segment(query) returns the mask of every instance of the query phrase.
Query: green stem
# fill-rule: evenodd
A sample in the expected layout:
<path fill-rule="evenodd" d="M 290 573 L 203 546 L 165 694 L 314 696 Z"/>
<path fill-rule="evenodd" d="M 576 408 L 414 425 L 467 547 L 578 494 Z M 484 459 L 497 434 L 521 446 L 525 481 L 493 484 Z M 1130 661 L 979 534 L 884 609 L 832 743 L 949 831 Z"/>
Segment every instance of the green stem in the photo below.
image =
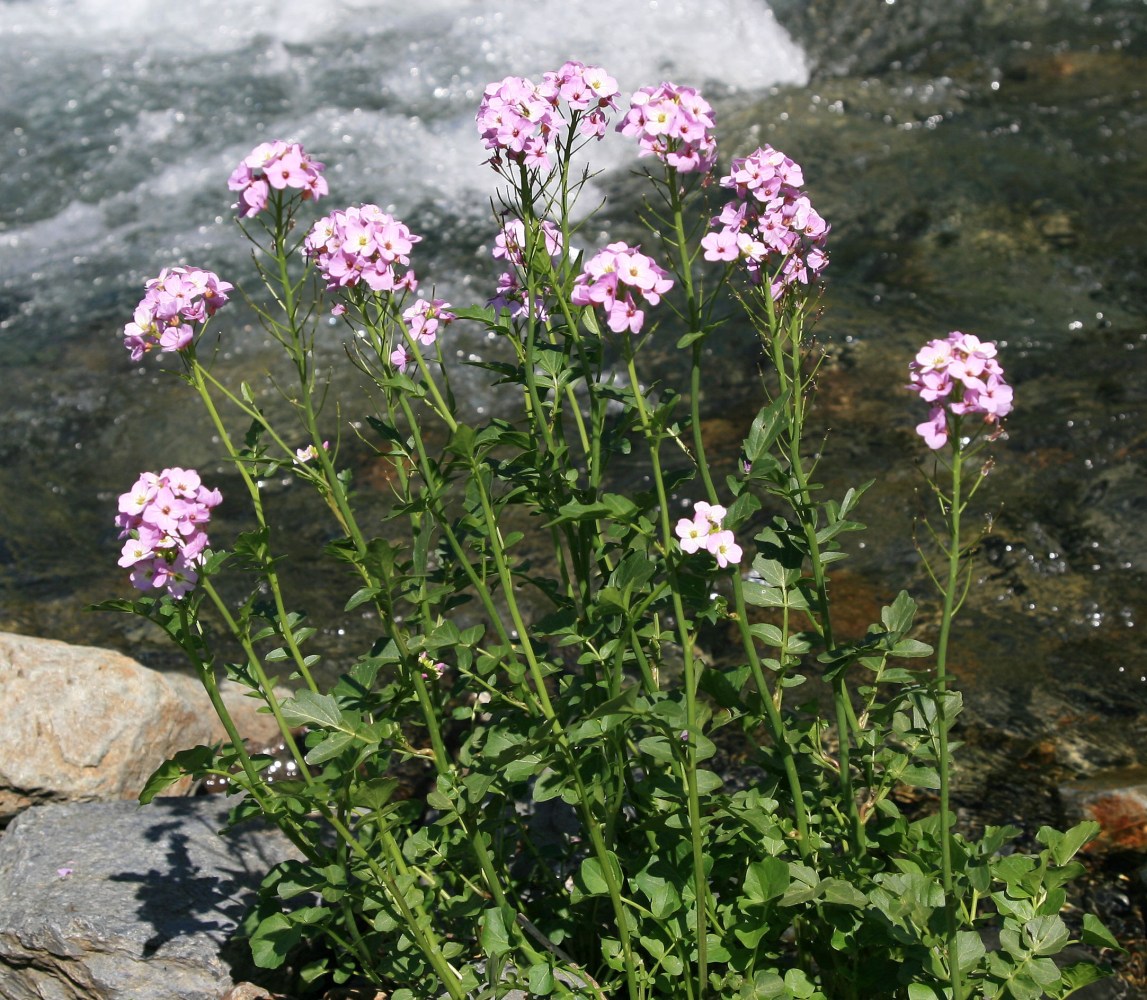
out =
<path fill-rule="evenodd" d="M 199 363 L 192 348 L 188 351 L 187 364 L 188 378 L 199 395 L 226 450 L 239 472 L 248 492 L 257 521 L 261 529 L 268 529 L 258 484 L 254 481 L 246 462 L 239 454 L 222 420 L 207 386 L 203 368 Z M 266 580 L 276 607 L 276 618 L 281 625 L 280 634 L 300 675 L 311 690 L 317 692 L 318 687 L 295 639 L 283 598 L 281 585 L 272 559 L 266 551 L 267 541 L 260 546 L 260 570 Z M 269 699 L 273 699 L 273 693 L 268 689 L 264 694 Z"/>
<path fill-rule="evenodd" d="M 698 998 L 702 1000 L 706 994 L 708 976 L 707 915 L 709 892 L 705 869 L 705 847 L 697 782 L 696 739 L 699 734 L 697 703 L 699 675 L 693 651 L 694 637 L 690 630 L 675 573 L 670 569 L 671 598 L 676 619 L 683 659 L 687 735 L 685 777 L 690 829 L 696 908 L 697 970 Z M 637 375 L 631 341 L 627 337 L 623 342 L 631 387 L 649 452 L 653 480 L 657 490 L 663 549 L 667 555 L 672 551 L 674 537 L 669 518 L 669 508 L 660 461 L 659 448 L 660 439 L 652 426 Z"/>
<path fill-rule="evenodd" d="M 947 512 L 949 533 L 948 568 L 940 633 L 937 646 L 936 701 L 939 753 L 938 767 L 940 778 L 940 825 L 942 873 L 945 896 L 945 908 L 949 975 L 953 1000 L 963 1000 L 964 995 L 957 943 L 958 922 L 952 863 L 950 800 L 950 766 L 948 742 L 948 723 L 945 694 L 948 682 L 947 655 L 952 620 L 955 614 L 961 559 L 960 523 L 963 503 L 961 496 L 962 456 L 960 438 L 960 418 L 954 417 L 950 428 L 952 445 L 951 475 L 952 489 Z"/>
<path fill-rule="evenodd" d="M 804 533 L 817 599 L 817 615 L 825 651 L 831 655 L 836 649 L 832 623 L 826 570 L 817 536 L 817 522 L 801 454 L 805 416 L 805 392 L 807 385 L 803 370 L 803 358 L 800 351 L 803 329 L 803 316 L 799 309 L 791 319 L 787 334 L 782 332 L 774 314 L 769 296 L 773 359 L 779 375 L 781 392 L 786 392 L 789 400 L 788 433 L 786 443 L 787 456 L 796 489 L 793 505 Z M 845 670 L 840 670 L 832 684 L 838 737 L 839 776 L 841 792 L 852 829 L 852 849 L 859 855 L 866 854 L 867 842 L 853 784 L 850 747 L 851 733 L 850 717 L 855 718 L 850 701 Z M 784 348 L 784 339 L 789 340 L 789 351 Z"/>

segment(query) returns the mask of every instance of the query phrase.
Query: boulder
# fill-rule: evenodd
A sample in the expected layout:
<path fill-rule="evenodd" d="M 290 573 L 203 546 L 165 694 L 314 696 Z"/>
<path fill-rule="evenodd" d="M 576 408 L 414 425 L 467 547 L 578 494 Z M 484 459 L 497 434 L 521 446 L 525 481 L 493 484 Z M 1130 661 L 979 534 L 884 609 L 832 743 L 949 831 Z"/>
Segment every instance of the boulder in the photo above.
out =
<path fill-rule="evenodd" d="M 219 836 L 230 805 L 219 796 L 157 800 L 146 807 L 127 802 L 49 804 L 28 809 L 13 822 L 0 840 L 0 996 L 6 1000 L 218 1000 L 235 985 L 245 954 L 241 945 L 223 949 L 268 868 L 293 854 L 293 849 L 279 832 L 249 825 Z M 234 954 L 240 965 L 233 965 L 227 955 Z"/>
<path fill-rule="evenodd" d="M 193 676 L 157 672 L 117 652 L 0 632 L 0 826 L 27 806 L 48 801 L 100 800 L 135 798 L 154 769 L 176 751 L 227 738 L 201 685 Z M 277 741 L 278 732 L 270 715 L 257 713 L 258 703 L 239 685 L 226 680 L 220 687 L 241 733 L 259 748 Z M 186 781 L 172 790 L 183 794 L 191 789 Z"/>

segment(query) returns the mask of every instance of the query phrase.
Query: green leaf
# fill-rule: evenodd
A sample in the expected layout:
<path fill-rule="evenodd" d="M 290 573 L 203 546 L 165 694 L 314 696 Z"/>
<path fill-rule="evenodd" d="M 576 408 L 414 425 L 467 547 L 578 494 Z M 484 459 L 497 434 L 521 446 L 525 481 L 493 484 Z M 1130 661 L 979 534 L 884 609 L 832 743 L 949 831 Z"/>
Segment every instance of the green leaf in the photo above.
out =
<path fill-rule="evenodd" d="M 211 766 L 219 744 L 213 746 L 199 745 L 193 748 L 177 752 L 173 757 L 163 763 L 151 774 L 139 796 L 139 803 L 148 804 L 162 791 L 169 787 L 185 775 L 200 774 Z"/>
<path fill-rule="evenodd" d="M 347 602 L 344 607 L 344 611 L 350 611 L 366 602 L 371 600 L 381 593 L 381 588 L 375 587 L 364 587 L 355 592 Z"/>
<path fill-rule="evenodd" d="M 318 744 L 309 750 L 304 759 L 308 764 L 318 765 L 338 755 L 356 740 L 352 734 L 347 732 L 339 731 L 329 735 Z"/>
<path fill-rule="evenodd" d="M 250 946 L 253 959 L 258 967 L 266 969 L 279 968 L 285 961 L 291 950 L 301 941 L 303 928 L 294 924 L 283 913 L 274 913 L 260 922 L 250 937 Z"/>
<path fill-rule="evenodd" d="M 597 857 L 587 857 L 582 863 L 580 869 L 581 880 L 585 887 L 587 895 L 607 895 L 609 891 L 609 885 L 602 866 Z M 620 885 L 622 880 L 620 866 L 615 855 L 607 850 L 606 857 L 611 869 L 615 885 Z"/>
<path fill-rule="evenodd" d="M 754 420 L 744 444 L 745 456 L 750 464 L 755 463 L 769 452 L 787 423 L 786 410 L 789 399 L 789 392 L 780 395 L 768 405 L 761 409 Z"/>
<path fill-rule="evenodd" d="M 1089 913 L 1084 915 L 1081 939 L 1085 944 L 1094 947 L 1113 949 L 1125 954 L 1126 950 L 1111 933 L 1097 916 Z"/>
<path fill-rule="evenodd" d="M 527 982 L 529 990 L 531 996 L 550 996 L 555 986 L 553 971 L 551 967 L 543 963 L 536 963 L 530 967 L 527 976 Z"/>
<path fill-rule="evenodd" d="M 932 789 L 938 789 L 940 785 L 940 775 L 935 768 L 923 766 L 908 766 L 900 775 L 900 780 L 908 786 Z"/>
<path fill-rule="evenodd" d="M 507 928 L 502 910 L 497 907 L 492 907 L 484 911 L 481 920 L 480 944 L 484 953 L 490 956 L 497 957 L 504 955 L 509 952 L 511 947 Z"/>
<path fill-rule="evenodd" d="M 321 695 L 305 689 L 292 698 L 282 703 L 281 710 L 284 718 L 291 726 L 317 726 L 325 728 L 343 728 L 343 716 L 335 698 L 330 695 Z"/>
<path fill-rule="evenodd" d="M 1042 827 L 1037 834 L 1037 840 L 1048 846 L 1057 865 L 1066 865 L 1082 847 L 1096 837 L 1100 830 L 1100 824 L 1094 821 L 1083 821 L 1064 833 L 1060 833 L 1049 827 Z"/>
<path fill-rule="evenodd" d="M 789 888 L 791 882 L 788 864 L 779 858 L 766 858 L 749 864 L 744 883 L 744 891 L 747 898 L 753 903 L 763 903 L 783 895 Z"/>
<path fill-rule="evenodd" d="M 1112 974 L 1109 968 L 1098 966 L 1090 961 L 1081 961 L 1068 966 L 1060 970 L 1063 983 L 1070 989 L 1068 995 L 1091 983 L 1098 981 Z"/>
<path fill-rule="evenodd" d="M 868 901 L 864 893 L 848 882 L 841 878 L 834 877 L 823 880 L 821 884 L 825 901 L 831 903 L 858 908 L 866 907 Z"/>
<path fill-rule="evenodd" d="M 1023 929 L 1025 941 L 1033 955 L 1049 955 L 1058 954 L 1069 941 L 1070 935 L 1067 927 L 1058 915 L 1036 917 L 1026 922 Z"/>
<path fill-rule="evenodd" d="M 901 590 L 891 605 L 883 608 L 881 614 L 881 621 L 887 631 L 896 635 L 903 635 L 911 628 L 916 610 L 916 605 L 906 590 Z"/>
<path fill-rule="evenodd" d="M 966 971 L 974 967 L 985 954 L 985 947 L 979 933 L 974 931 L 959 931 L 957 935 L 957 949 L 958 961 L 961 971 Z"/>
<path fill-rule="evenodd" d="M 529 753 L 520 758 L 510 761 L 503 769 L 503 774 L 506 780 L 512 782 L 528 781 L 542 769 L 544 759 L 540 753 Z"/>

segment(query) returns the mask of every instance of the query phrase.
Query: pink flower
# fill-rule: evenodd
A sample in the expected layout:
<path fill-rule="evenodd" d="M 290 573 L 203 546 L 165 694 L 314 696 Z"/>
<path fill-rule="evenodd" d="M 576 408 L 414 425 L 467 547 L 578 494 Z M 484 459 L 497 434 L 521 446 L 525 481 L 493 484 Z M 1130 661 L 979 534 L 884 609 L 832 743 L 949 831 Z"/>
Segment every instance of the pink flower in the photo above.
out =
<path fill-rule="evenodd" d="M 742 550 L 736 543 L 732 531 L 726 530 L 720 530 L 710 535 L 707 541 L 707 549 L 717 560 L 719 567 L 724 568 L 729 565 L 739 563 L 742 557 Z"/>
<path fill-rule="evenodd" d="M 550 155 L 553 145 L 569 125 L 575 127 L 580 134 L 600 139 L 605 133 L 608 110 L 616 110 L 617 83 L 603 69 L 572 61 L 564 64 L 557 72 L 546 72 L 540 85 L 524 77 L 507 77 L 486 87 L 476 117 L 477 126 L 485 147 L 493 152 L 489 162 L 497 169 L 501 167 L 504 158 L 532 169 L 549 170 L 552 165 Z"/>
<path fill-rule="evenodd" d="M 328 185 L 322 174 L 324 165 L 310 158 L 299 144 L 278 140 L 260 144 L 235 168 L 228 181 L 229 190 L 239 192 L 239 202 L 235 207 L 240 208 L 240 217 L 251 217 L 262 211 L 266 206 L 271 188 L 277 190 L 294 189 L 300 191 L 303 199 L 317 199 L 328 194 Z"/>
<path fill-rule="evenodd" d="M 950 438 L 949 418 L 980 414 L 986 424 L 996 424 L 1012 410 L 1013 392 L 996 357 L 996 344 L 980 341 L 977 337 L 956 331 L 943 340 L 932 340 L 922 347 L 910 365 L 910 389 L 932 405 L 928 419 L 915 428 L 930 449 L 937 450 L 945 446 Z"/>
<path fill-rule="evenodd" d="M 329 290 L 351 288 L 363 284 L 375 292 L 398 292 L 415 289 L 418 283 L 409 269 L 411 249 L 423 238 L 412 233 L 406 225 L 383 212 L 377 205 L 367 204 L 334 213 L 317 221 L 304 241 L 304 251 L 309 259 L 314 261 Z"/>
<path fill-rule="evenodd" d="M 947 415 L 943 407 L 933 407 L 929 414 L 928 420 L 916 426 L 916 431 L 924 440 L 927 446 L 935 451 L 947 444 L 948 434 Z"/>
<path fill-rule="evenodd" d="M 709 130 L 714 127 L 714 118 L 711 106 L 693 89 L 665 82 L 656 87 L 643 88 L 632 95 L 630 109 L 617 129 L 625 135 L 638 137 L 639 156 L 656 156 L 679 173 L 695 172 L 708 173 L 716 162 L 716 144 Z"/>
<path fill-rule="evenodd" d="M 618 242 L 609 245 L 589 260 L 576 278 L 571 294 L 571 302 L 577 306 L 600 305 L 609 313 L 608 326 L 615 333 L 629 331 L 636 334 L 642 329 L 645 314 L 636 304 L 633 292 L 652 306 L 658 304 L 661 298 L 673 285 L 673 279 L 650 258 L 624 243 Z"/>
<path fill-rule="evenodd" d="M 699 523 L 695 518 L 682 518 L 677 523 L 675 531 L 683 551 L 689 554 L 694 553 L 705 546 L 709 531 L 708 525 Z"/>
<path fill-rule="evenodd" d="M 729 174 L 721 179 L 721 185 L 732 190 L 737 200 L 726 205 L 719 216 L 711 220 L 711 230 L 702 240 L 705 260 L 727 262 L 741 260 L 752 280 L 759 284 L 767 279 L 774 299 L 780 299 L 791 287 L 809 284 L 818 278 L 829 262 L 824 246 L 830 228 L 799 189 L 803 184 L 803 173 L 796 163 L 770 146 L 764 146 L 747 157 L 734 159 Z"/>
<path fill-rule="evenodd" d="M 403 316 L 408 322 L 409 334 L 425 346 L 430 346 L 435 342 L 439 328 L 445 328 L 458 317 L 449 311 L 450 303 L 440 299 L 430 301 L 420 298 L 413 305 L 404 311 Z"/>
<path fill-rule="evenodd" d="M 693 518 L 681 518 L 674 529 L 683 552 L 690 554 L 704 550 L 715 557 L 720 568 L 739 563 L 743 555 L 742 549 L 736 542 L 732 531 L 722 527 L 727 510 L 719 505 L 712 505 L 704 501 L 698 501 L 694 506 Z"/>
<path fill-rule="evenodd" d="M 118 565 L 131 569 L 130 580 L 139 590 L 162 589 L 177 598 L 187 595 L 198 581 L 197 567 L 202 564 L 208 541 L 204 527 L 210 520 L 211 510 L 221 502 L 221 493 L 203 486 L 196 471 L 170 467 L 157 474 L 144 472 L 130 492 L 120 495 L 116 523 L 124 540 Z"/>
<path fill-rule="evenodd" d="M 133 320 L 123 328 L 124 344 L 130 352 L 132 361 L 139 361 L 148 352 L 156 348 L 166 352 L 182 351 L 194 340 L 196 326 L 201 326 L 228 301 L 227 293 L 234 287 L 212 272 L 192 267 L 174 267 L 162 270 L 158 276 L 145 282 L 145 295 L 134 311 Z"/>
<path fill-rule="evenodd" d="M 404 344 L 398 344 L 392 351 L 389 357 L 390 362 L 400 373 L 405 371 L 410 362 L 410 356 Z"/>
<path fill-rule="evenodd" d="M 295 455 L 297 460 L 300 464 L 304 464 L 317 458 L 319 453 L 313 443 L 303 448 L 296 449 Z M 322 446 L 325 451 L 329 451 L 330 446 L 329 441 L 324 441 Z"/>

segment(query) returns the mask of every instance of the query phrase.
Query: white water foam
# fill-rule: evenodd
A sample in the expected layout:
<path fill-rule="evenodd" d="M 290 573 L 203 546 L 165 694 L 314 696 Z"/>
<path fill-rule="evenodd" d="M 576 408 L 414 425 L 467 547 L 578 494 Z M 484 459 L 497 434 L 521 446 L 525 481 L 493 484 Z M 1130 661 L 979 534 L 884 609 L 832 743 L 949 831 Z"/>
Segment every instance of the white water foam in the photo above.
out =
<path fill-rule="evenodd" d="M 53 308 L 40 297 L 57 295 L 74 310 L 76 254 L 107 261 L 111 283 L 143 276 L 168 263 L 228 262 L 233 242 L 225 181 L 233 165 L 260 140 L 297 139 L 328 163 L 332 205 L 374 200 L 402 214 L 417 209 L 448 226 L 484 220 L 495 182 L 473 125 L 483 86 L 506 75 L 538 75 L 571 57 L 607 68 L 625 93 L 665 79 L 700 87 L 711 96 L 806 80 L 804 56 L 776 22 L 765 0 L 584 0 L 576 5 L 560 0 L 283 0 L 244 3 L 216 0 L 177 5 L 159 0 L 0 0 L 0 88 L 5 167 L 0 178 L 0 293 L 41 298 L 31 311 L 39 325 Z M 609 170 L 635 158 L 631 142 L 612 134 L 593 150 L 595 168 Z"/>

